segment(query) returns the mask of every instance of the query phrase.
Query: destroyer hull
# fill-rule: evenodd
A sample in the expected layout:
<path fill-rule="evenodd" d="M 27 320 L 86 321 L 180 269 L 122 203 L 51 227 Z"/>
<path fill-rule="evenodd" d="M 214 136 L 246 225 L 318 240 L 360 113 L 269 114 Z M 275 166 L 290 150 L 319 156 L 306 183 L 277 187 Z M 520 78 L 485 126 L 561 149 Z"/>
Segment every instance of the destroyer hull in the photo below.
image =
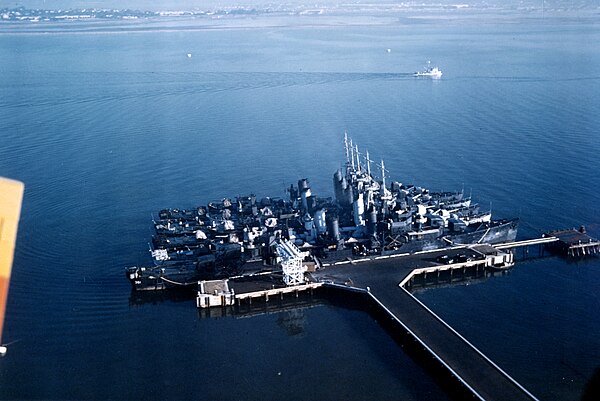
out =
<path fill-rule="evenodd" d="M 497 244 L 507 242 L 511 242 L 516 239 L 518 228 L 518 219 L 502 221 L 496 222 L 488 227 L 481 228 L 472 232 L 454 235 L 449 235 L 438 238 L 427 240 L 417 240 L 406 243 L 395 249 L 382 251 L 382 255 L 390 255 L 402 253 L 415 253 L 415 252 L 436 250 L 459 245 L 488 244 Z"/>
<path fill-rule="evenodd" d="M 488 227 L 484 227 L 474 232 L 456 235 L 451 237 L 452 244 L 475 244 L 480 243 L 495 244 L 514 241 L 516 239 L 518 228 L 518 219 L 495 222 L 497 225 L 491 225 Z"/>

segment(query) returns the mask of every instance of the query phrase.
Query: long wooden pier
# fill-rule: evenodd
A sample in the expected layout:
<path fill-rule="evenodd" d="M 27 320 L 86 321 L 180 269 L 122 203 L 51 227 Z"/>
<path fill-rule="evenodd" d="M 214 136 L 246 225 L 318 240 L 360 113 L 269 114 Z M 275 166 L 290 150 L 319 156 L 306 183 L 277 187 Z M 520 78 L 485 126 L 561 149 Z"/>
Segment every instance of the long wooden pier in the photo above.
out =
<path fill-rule="evenodd" d="M 315 279 L 326 282 L 328 286 L 362 292 L 368 295 L 378 307 L 388 315 L 447 371 L 473 399 L 488 400 L 535 400 L 536 398 L 513 378 L 411 294 L 403 285 L 409 285 L 412 275 L 428 271 L 430 274 L 440 270 L 461 270 L 469 267 L 478 268 L 479 261 L 470 261 L 448 264 L 440 264 L 438 255 L 448 255 L 449 249 L 442 252 L 425 252 L 394 259 L 374 260 L 370 263 L 357 263 L 331 267 L 312 274 Z M 450 254 L 463 254 L 474 247 L 451 249 Z M 488 254 L 488 261 L 498 256 Z"/>
<path fill-rule="evenodd" d="M 312 291 L 322 286 L 362 293 L 372 301 L 376 307 L 395 321 L 404 333 L 409 336 L 427 353 L 433 357 L 436 362 L 461 389 L 461 393 L 469 394 L 472 399 L 487 400 L 533 400 L 537 399 L 515 380 L 411 294 L 404 286 L 410 286 L 415 275 L 437 274 L 448 271 L 450 275 L 492 268 L 505 268 L 513 265 L 512 253 L 503 251 L 485 244 L 478 244 L 424 252 L 396 257 L 381 257 L 365 258 L 327 267 L 312 274 L 312 282 L 296 286 L 285 286 L 269 280 L 268 276 L 263 275 L 248 279 L 203 281 L 199 283 L 197 302 L 199 308 L 240 305 L 244 301 L 251 304 L 253 300 L 266 302 L 275 297 L 283 299 L 284 295 Z"/>
<path fill-rule="evenodd" d="M 544 245 L 554 243 L 560 240 L 559 238 L 554 236 L 547 237 L 543 237 L 535 239 L 517 241 L 494 245 L 494 248 L 502 250 L 507 249 L 511 249 L 528 246 L 535 245 Z"/>
<path fill-rule="evenodd" d="M 533 400 L 537 399 L 514 379 L 487 357 L 473 345 L 402 287 L 393 290 L 381 288 L 369 290 L 369 295 L 385 310 L 411 335 L 471 393 L 474 398 L 484 400 Z"/>
<path fill-rule="evenodd" d="M 501 250 L 513 250 L 517 248 L 523 248 L 526 254 L 529 246 L 537 245 L 541 248 L 547 246 L 556 251 L 569 257 L 581 257 L 591 255 L 596 255 L 600 254 L 600 241 L 587 235 L 583 226 L 578 230 L 572 229 L 551 231 L 544 234 L 541 238 L 517 241 L 495 245 L 495 248 Z"/>
<path fill-rule="evenodd" d="M 381 311 L 393 319 L 397 326 L 435 360 L 460 388 L 473 399 L 486 400 L 536 400 L 536 398 L 513 378 L 409 292 L 416 277 L 422 277 L 422 281 L 427 283 L 427 275 L 433 275 L 437 282 L 442 274 L 449 276 L 451 283 L 454 275 L 473 273 L 477 276 L 489 270 L 502 270 L 514 265 L 513 251 L 521 247 L 527 254 L 529 246 L 540 246 L 540 256 L 544 247 L 549 246 L 569 256 L 584 256 L 600 253 L 600 241 L 589 237 L 583 227 L 579 231 L 572 229 L 547 233 L 541 238 L 512 242 L 491 246 L 487 244 L 468 245 L 410 254 L 366 257 L 334 263 L 322 264 L 324 268 L 311 274 L 311 282 L 302 285 L 290 286 L 262 280 L 236 281 L 220 280 L 200 282 L 197 303 L 199 308 L 236 305 L 246 300 L 250 305 L 253 299 L 262 299 L 267 303 L 271 297 L 283 298 L 285 294 L 312 291 L 320 287 L 340 289 L 363 294 Z"/>

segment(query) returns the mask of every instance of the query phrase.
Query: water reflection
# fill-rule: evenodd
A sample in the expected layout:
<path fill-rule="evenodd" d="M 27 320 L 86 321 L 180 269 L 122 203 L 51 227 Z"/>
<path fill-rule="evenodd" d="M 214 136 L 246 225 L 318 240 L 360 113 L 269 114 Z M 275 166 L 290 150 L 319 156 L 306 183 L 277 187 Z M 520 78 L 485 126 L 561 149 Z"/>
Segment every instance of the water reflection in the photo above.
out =
<path fill-rule="evenodd" d="M 282 327 L 289 337 L 304 335 L 305 328 L 306 322 L 306 317 L 303 309 L 302 308 L 298 309 L 295 309 L 281 313 L 279 315 L 277 319 L 277 326 Z"/>
<path fill-rule="evenodd" d="M 463 286 L 482 283 L 491 278 L 498 278 L 512 274 L 512 269 L 504 270 L 468 270 L 464 273 L 460 272 L 442 271 L 425 275 L 421 274 L 415 275 L 411 285 L 407 289 L 414 294 L 422 293 L 428 290 L 453 287 L 458 286 Z"/>
<path fill-rule="evenodd" d="M 138 291 L 132 290 L 129 299 L 129 307 L 136 307 L 144 305 L 155 305 L 166 302 L 173 302 L 177 303 L 182 302 L 195 302 L 195 293 L 190 291 Z"/>

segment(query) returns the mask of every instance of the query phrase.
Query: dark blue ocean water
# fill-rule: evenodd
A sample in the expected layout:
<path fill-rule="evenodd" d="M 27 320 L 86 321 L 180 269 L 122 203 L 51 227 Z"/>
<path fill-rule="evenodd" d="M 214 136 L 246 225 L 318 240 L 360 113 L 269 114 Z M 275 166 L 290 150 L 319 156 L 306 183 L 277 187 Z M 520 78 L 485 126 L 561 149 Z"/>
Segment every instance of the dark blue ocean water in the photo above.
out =
<path fill-rule="evenodd" d="M 310 308 L 249 317 L 199 318 L 193 300 L 152 299 L 135 303 L 123 272 L 125 266 L 149 262 L 150 214 L 164 207 L 188 207 L 235 195 L 284 196 L 284 187 L 306 176 L 317 195 L 332 196 L 331 176 L 343 159 L 343 130 L 374 158 L 384 158 L 393 179 L 439 190 L 464 189 L 483 205 L 491 204 L 496 217 L 522 217 L 520 237 L 533 237 L 545 230 L 586 224 L 591 235 L 600 236 L 600 158 L 600 30 L 598 25 L 555 21 L 510 22 L 485 20 L 462 24 L 428 23 L 370 27 L 271 28 L 242 30 L 77 34 L 0 35 L 0 175 L 24 180 L 26 187 L 3 340 L 10 351 L 0 362 L 0 399 L 308 399 L 442 399 L 442 391 L 366 313 L 321 302 Z M 577 400 L 600 363 L 600 261 L 592 260 L 569 263 L 557 257 L 520 263 L 510 274 L 470 285 L 426 290 L 417 296 L 541 399 Z M 430 58 L 445 71 L 441 80 L 416 79 L 409 75 Z"/>

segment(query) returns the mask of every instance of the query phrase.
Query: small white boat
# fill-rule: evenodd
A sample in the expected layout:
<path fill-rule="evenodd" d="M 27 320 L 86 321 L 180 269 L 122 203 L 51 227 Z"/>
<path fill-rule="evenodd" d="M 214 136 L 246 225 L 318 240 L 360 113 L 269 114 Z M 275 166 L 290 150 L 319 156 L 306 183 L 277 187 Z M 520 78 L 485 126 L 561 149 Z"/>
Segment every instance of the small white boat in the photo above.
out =
<path fill-rule="evenodd" d="M 442 75 L 442 71 L 437 67 L 431 67 L 430 65 L 430 61 L 428 61 L 428 65 L 427 66 L 423 71 L 419 71 L 414 73 L 414 76 L 423 77 L 427 77 L 440 78 Z"/>

